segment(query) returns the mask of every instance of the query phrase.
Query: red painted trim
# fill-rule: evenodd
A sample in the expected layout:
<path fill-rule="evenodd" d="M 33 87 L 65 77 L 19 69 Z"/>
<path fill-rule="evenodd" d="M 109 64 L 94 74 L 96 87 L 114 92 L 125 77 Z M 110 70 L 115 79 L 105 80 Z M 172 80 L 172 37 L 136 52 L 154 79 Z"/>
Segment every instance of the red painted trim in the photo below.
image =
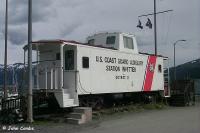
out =
<path fill-rule="evenodd" d="M 157 56 L 149 56 L 148 59 L 148 64 L 146 70 L 146 74 L 143 86 L 143 91 L 151 91 L 152 84 L 153 82 L 153 78 L 155 69 Z"/>

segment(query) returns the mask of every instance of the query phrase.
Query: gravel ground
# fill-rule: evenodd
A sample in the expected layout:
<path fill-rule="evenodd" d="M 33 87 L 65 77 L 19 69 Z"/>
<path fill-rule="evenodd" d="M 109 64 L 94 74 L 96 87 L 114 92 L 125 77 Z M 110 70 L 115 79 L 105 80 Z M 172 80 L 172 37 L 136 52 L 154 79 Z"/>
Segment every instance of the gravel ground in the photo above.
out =
<path fill-rule="evenodd" d="M 98 120 L 94 120 L 91 123 L 79 126 L 75 125 L 68 124 L 62 123 L 41 123 L 37 125 L 33 125 L 30 127 L 34 127 L 34 131 L 25 131 L 23 132 L 40 133 L 113 133 L 150 133 L 179 133 L 177 132 L 186 133 L 199 133 L 200 131 L 200 104 L 196 104 L 195 106 L 185 107 L 170 107 L 166 109 L 160 110 L 156 110 L 144 111 L 136 113 L 122 113 L 104 117 Z M 0 130 L 0 132 L 6 132 L 1 130 Z M 17 132 L 15 131 L 11 131 L 15 133 Z M 30 125 L 25 125 L 28 126 Z"/>

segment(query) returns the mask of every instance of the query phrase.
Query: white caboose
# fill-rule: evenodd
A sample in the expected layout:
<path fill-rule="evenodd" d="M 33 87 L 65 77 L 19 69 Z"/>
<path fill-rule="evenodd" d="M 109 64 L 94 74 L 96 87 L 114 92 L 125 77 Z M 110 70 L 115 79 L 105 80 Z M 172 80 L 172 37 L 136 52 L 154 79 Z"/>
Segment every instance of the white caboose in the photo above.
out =
<path fill-rule="evenodd" d="M 119 95 L 117 94 L 154 92 L 163 92 L 163 96 L 168 96 L 170 95 L 168 83 L 168 69 L 164 70 L 164 62 L 168 58 L 161 56 L 157 56 L 141 53 L 138 52 L 138 48 L 135 36 L 131 34 L 121 33 L 99 33 L 87 38 L 87 43 L 81 43 L 73 41 L 59 40 L 46 40 L 34 42 L 32 45 L 37 54 L 36 72 L 34 73 L 35 81 L 35 91 L 39 91 L 44 90 L 47 94 L 52 92 L 61 108 L 68 107 L 79 106 L 80 97 L 89 97 L 97 95 L 102 96 L 108 94 Z"/>

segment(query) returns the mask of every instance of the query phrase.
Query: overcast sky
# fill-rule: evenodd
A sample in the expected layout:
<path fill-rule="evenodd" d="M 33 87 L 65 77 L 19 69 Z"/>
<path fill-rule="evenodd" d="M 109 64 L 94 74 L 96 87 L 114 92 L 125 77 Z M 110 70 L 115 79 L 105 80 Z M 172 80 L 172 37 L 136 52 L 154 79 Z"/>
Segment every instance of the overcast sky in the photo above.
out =
<path fill-rule="evenodd" d="M 33 0 L 33 41 L 44 39 L 57 39 L 74 40 L 84 42 L 86 37 L 89 35 L 100 32 L 118 31 L 136 34 L 140 52 L 154 53 L 154 47 L 153 30 L 145 27 L 143 30 L 136 28 L 138 21 L 138 15 L 152 13 L 153 11 L 153 0 Z M 170 63 L 172 66 L 173 58 L 173 49 L 172 44 L 177 40 L 186 38 L 187 42 L 181 42 L 177 46 L 177 64 L 181 64 L 188 61 L 200 58 L 200 4 L 200 0 L 157 0 L 157 11 L 161 11 L 171 9 L 174 11 L 172 12 L 160 15 L 158 15 L 158 54 L 170 57 Z M 27 42 L 27 0 L 9 0 L 9 10 L 8 51 L 8 63 L 23 62 L 23 52 L 22 48 Z M 0 64 L 2 64 L 4 60 L 4 30 L 5 0 L 0 0 Z M 147 17 L 141 18 L 141 22 L 145 25 Z M 153 21 L 152 15 L 149 18 Z"/>

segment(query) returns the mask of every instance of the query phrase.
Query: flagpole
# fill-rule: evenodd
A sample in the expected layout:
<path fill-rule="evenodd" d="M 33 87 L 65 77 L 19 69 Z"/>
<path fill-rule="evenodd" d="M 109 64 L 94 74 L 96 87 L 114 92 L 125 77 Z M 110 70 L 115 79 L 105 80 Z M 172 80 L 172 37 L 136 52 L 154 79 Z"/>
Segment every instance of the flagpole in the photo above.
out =
<path fill-rule="evenodd" d="M 157 57 L 157 25 L 156 12 L 156 0 L 154 0 L 154 34 L 155 48 L 155 54 Z"/>
<path fill-rule="evenodd" d="M 5 48 L 4 63 L 4 98 L 6 99 L 8 95 L 7 94 L 7 42 L 8 28 L 8 0 L 6 0 L 6 5 L 5 20 Z"/>
<path fill-rule="evenodd" d="M 27 122 L 32 123 L 33 121 L 33 116 L 32 101 L 32 86 L 33 88 L 32 81 L 32 0 L 29 0 L 28 3 L 28 69 L 29 77 L 28 96 L 28 100 L 27 105 L 28 103 L 27 107 L 28 105 L 27 109 L 28 107 L 27 114 Z"/>

